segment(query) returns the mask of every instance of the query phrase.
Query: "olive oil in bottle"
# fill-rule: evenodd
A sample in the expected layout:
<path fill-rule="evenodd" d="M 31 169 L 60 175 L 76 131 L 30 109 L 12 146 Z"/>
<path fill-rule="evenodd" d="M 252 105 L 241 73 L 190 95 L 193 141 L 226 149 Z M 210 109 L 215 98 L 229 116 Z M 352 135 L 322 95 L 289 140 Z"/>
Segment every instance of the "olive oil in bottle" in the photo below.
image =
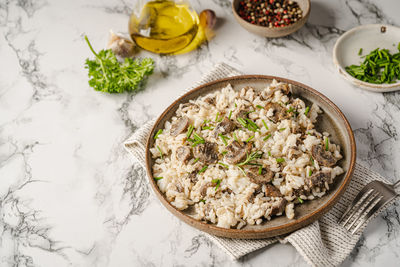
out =
<path fill-rule="evenodd" d="M 129 29 L 131 37 L 139 47 L 152 52 L 166 54 L 173 53 L 182 49 L 189 45 L 197 33 L 199 25 L 199 20 L 195 11 L 191 10 L 188 4 L 183 1 L 178 2 L 167 0 L 156 0 L 152 1 L 148 1 L 143 7 L 138 17 L 135 13 L 132 13 L 129 23 Z"/>

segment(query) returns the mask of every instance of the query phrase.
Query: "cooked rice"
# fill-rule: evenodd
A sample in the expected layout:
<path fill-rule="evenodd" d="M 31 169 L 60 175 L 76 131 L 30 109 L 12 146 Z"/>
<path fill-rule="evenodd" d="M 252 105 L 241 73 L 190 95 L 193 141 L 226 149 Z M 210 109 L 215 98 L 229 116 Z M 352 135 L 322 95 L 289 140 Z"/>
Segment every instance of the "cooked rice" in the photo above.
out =
<path fill-rule="evenodd" d="M 195 212 L 194 218 L 212 223 L 224 228 L 240 228 L 248 224 L 253 225 L 283 214 L 290 219 L 295 217 L 294 205 L 323 196 L 336 176 L 343 173 L 343 169 L 335 164 L 330 167 L 321 165 L 312 155 L 313 146 L 321 146 L 325 151 L 327 139 L 329 152 L 324 152 L 337 161 L 342 158 L 339 145 L 329 143 L 329 133 L 320 133 L 314 128 L 318 115 L 322 110 L 314 103 L 306 113 L 306 104 L 299 98 L 294 98 L 284 90 L 277 90 L 288 85 L 274 81 L 263 90 L 257 91 L 249 87 L 236 91 L 229 85 L 222 89 L 180 105 L 174 117 L 165 123 L 163 131 L 155 141 L 154 147 L 150 150 L 155 161 L 153 167 L 153 176 L 158 177 L 157 184 L 169 202 L 179 210 L 185 210 L 193 205 Z M 241 144 L 251 137 L 252 148 L 251 152 L 258 151 L 263 152 L 262 157 L 249 162 L 259 164 L 264 169 L 274 172 L 272 182 L 255 183 L 249 176 L 248 168 L 255 165 L 242 165 L 243 172 L 236 164 L 229 164 L 223 153 L 227 148 L 221 137 L 214 134 L 215 128 L 223 117 L 228 117 L 231 111 L 231 121 L 236 123 L 236 129 L 224 135 L 228 145 L 235 141 L 234 133 Z M 218 163 L 205 164 L 193 157 L 186 162 L 178 159 L 176 153 L 178 147 L 186 146 L 193 150 L 193 140 L 187 138 L 187 129 L 175 137 L 170 134 L 171 125 L 184 116 L 187 118 L 197 134 L 208 142 L 217 143 Z M 255 132 L 243 127 L 238 123 L 237 118 L 243 115 L 242 110 L 254 112 L 245 115 L 259 127 Z M 266 108 L 270 102 L 279 104 L 289 116 L 274 122 L 274 108 Z M 314 186 L 314 180 L 309 175 L 321 174 L 325 175 L 322 179 L 322 185 Z M 271 185 L 279 192 L 277 196 L 271 196 L 266 188 Z M 264 125 L 262 119 L 267 124 L 268 130 Z M 272 136 L 264 141 L 268 134 Z M 191 180 L 190 173 L 195 176 Z M 283 162 L 276 161 L 282 158 Z M 209 166 L 204 170 L 205 165 Z"/>

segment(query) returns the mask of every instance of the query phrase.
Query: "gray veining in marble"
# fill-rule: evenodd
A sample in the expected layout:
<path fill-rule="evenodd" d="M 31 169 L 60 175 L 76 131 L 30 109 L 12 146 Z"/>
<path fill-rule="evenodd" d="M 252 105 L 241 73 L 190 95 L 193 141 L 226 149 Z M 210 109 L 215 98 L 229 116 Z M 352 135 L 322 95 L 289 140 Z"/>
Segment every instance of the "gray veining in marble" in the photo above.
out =
<path fill-rule="evenodd" d="M 88 86 L 84 60 L 92 56 L 83 39 L 86 33 L 97 50 L 105 47 L 109 29 L 126 34 L 128 17 L 136 1 L 118 0 L 85 1 L 39 0 L 2 0 L 0 4 L 0 260 L 0 266 L 264 266 L 306 266 L 305 262 L 292 246 L 280 244 L 263 249 L 234 262 L 202 234 L 179 221 L 158 202 L 148 186 L 144 171 L 137 163 L 133 163 L 121 146 L 122 142 L 145 122 L 155 117 L 181 93 L 217 62 L 225 62 L 247 73 L 275 75 L 297 80 L 312 86 L 332 99 L 344 112 L 353 127 L 358 147 L 358 161 L 394 181 L 399 179 L 400 167 L 400 93 L 375 94 L 353 87 L 339 77 L 331 61 L 333 45 L 338 37 L 347 30 L 360 24 L 385 23 L 400 26 L 399 12 L 400 4 L 398 0 L 371 1 L 367 0 L 312 1 L 311 15 L 305 27 L 293 35 L 278 39 L 263 38 L 249 34 L 237 25 L 231 13 L 229 0 L 191 1 L 196 11 L 211 7 L 222 20 L 214 39 L 192 53 L 178 56 L 160 56 L 141 52 L 140 56 L 153 56 L 157 65 L 156 70 L 149 80 L 146 89 L 134 94 L 109 95 L 96 92 Z M 400 207 L 396 203 L 370 224 L 344 266 L 397 266 L 400 259 Z"/>

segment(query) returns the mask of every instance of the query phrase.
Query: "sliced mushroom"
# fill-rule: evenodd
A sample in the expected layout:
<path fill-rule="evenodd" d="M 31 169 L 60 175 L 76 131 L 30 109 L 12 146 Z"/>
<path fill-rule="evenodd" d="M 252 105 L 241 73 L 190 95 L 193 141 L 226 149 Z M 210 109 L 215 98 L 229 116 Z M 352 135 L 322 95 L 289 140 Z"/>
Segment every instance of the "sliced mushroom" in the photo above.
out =
<path fill-rule="evenodd" d="M 234 140 L 231 144 L 226 147 L 226 149 L 228 152 L 225 156 L 226 161 L 231 164 L 236 164 L 243 160 L 246 156 L 251 151 L 252 145 L 253 144 L 249 143 L 242 145 L 238 142 Z"/>
<path fill-rule="evenodd" d="M 330 167 L 334 166 L 335 165 L 337 161 L 333 156 L 330 151 L 325 151 L 322 146 L 318 145 L 314 145 L 312 148 L 312 154 L 313 158 L 317 161 L 319 165 Z"/>
<path fill-rule="evenodd" d="M 207 191 L 208 187 L 212 187 L 213 185 L 213 183 L 209 182 L 207 183 L 202 186 L 200 190 L 200 194 L 204 197 L 207 195 Z"/>
<path fill-rule="evenodd" d="M 310 191 L 308 187 L 309 186 L 303 186 L 305 187 L 301 187 L 297 189 L 293 189 L 293 194 L 297 197 L 304 196 L 308 196 L 310 195 Z"/>
<path fill-rule="evenodd" d="M 265 187 L 265 195 L 268 197 L 282 197 L 282 195 L 280 191 L 275 186 L 270 184 L 266 184 Z"/>
<path fill-rule="evenodd" d="M 189 173 L 187 177 L 192 183 L 196 184 L 198 180 L 197 175 L 197 171 L 192 171 L 194 172 Z"/>
<path fill-rule="evenodd" d="M 186 130 L 189 124 L 189 121 L 187 117 L 182 117 L 177 120 L 171 125 L 170 134 L 175 137 L 176 136 L 180 134 Z"/>
<path fill-rule="evenodd" d="M 272 205 L 271 215 L 275 215 L 283 213 L 285 209 L 287 202 L 288 201 L 284 198 L 283 198 L 279 200 L 279 202 Z"/>
<path fill-rule="evenodd" d="M 176 152 L 176 156 L 177 160 L 184 162 L 186 164 L 192 157 L 191 153 L 191 149 L 187 146 L 181 146 L 177 148 Z"/>
<path fill-rule="evenodd" d="M 262 168 L 261 173 L 260 175 L 259 171 L 259 167 L 252 167 L 248 169 L 246 173 L 249 178 L 250 178 L 251 182 L 261 185 L 264 184 L 269 183 L 272 179 L 274 175 L 274 174 L 270 169 Z"/>
<path fill-rule="evenodd" d="M 200 160 L 198 161 L 208 164 L 216 163 L 218 160 L 217 146 L 215 143 L 209 142 L 205 142 L 204 144 L 200 144 L 195 147 L 193 151 L 194 156 Z"/>
<path fill-rule="evenodd" d="M 290 88 L 288 84 L 284 83 L 280 84 L 276 87 L 275 91 L 276 90 L 281 90 L 283 94 L 284 94 L 288 95 L 290 92 Z"/>
<path fill-rule="evenodd" d="M 264 192 L 263 194 L 262 190 L 260 186 L 258 186 L 253 193 L 253 194 L 250 195 L 248 199 L 250 203 L 251 202 L 254 203 L 254 200 L 258 194 L 259 196 L 260 192 L 261 194 L 262 192 L 264 197 Z"/>
<path fill-rule="evenodd" d="M 288 95 L 290 92 L 290 88 L 288 84 L 279 84 L 279 85 L 270 90 L 270 92 L 263 95 L 264 98 L 267 99 L 273 96 L 275 92 L 281 90 L 283 94 L 284 94 Z"/>
<path fill-rule="evenodd" d="M 329 182 L 330 177 L 330 173 L 325 171 L 320 171 L 318 172 L 317 172 L 312 175 L 307 180 L 308 186 L 311 188 L 317 188 L 321 189 L 325 188 L 325 185 L 328 180 Z"/>
<path fill-rule="evenodd" d="M 225 134 L 229 133 L 235 129 L 235 123 L 228 118 L 226 117 L 224 117 L 224 118 L 216 127 L 214 131 L 214 134 L 217 138 L 218 134 Z"/>
<path fill-rule="evenodd" d="M 267 104 L 265 108 L 267 111 L 272 108 L 273 110 L 273 115 L 269 118 L 275 123 L 277 123 L 279 121 L 286 119 L 287 119 L 291 116 L 286 112 L 286 109 L 277 103 L 273 103 L 271 102 Z"/>
<path fill-rule="evenodd" d="M 178 182 L 176 185 L 177 191 L 180 193 L 182 193 L 184 190 L 183 186 Z"/>
<path fill-rule="evenodd" d="M 208 98 L 204 99 L 205 102 L 211 105 L 214 105 L 215 103 L 215 97 L 206 97 Z"/>

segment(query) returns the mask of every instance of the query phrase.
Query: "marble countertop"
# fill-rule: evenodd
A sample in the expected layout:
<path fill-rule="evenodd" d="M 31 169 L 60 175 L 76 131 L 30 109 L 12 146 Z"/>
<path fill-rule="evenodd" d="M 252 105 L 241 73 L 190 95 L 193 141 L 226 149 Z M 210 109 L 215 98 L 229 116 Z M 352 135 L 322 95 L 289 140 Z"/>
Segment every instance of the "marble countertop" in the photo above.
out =
<path fill-rule="evenodd" d="M 266 39 L 248 33 L 235 22 L 231 13 L 229 0 L 190 1 L 198 12 L 207 7 L 213 9 L 222 22 L 213 40 L 192 53 L 179 56 L 150 55 L 155 59 L 157 66 L 144 91 L 134 94 L 109 95 L 97 92 L 88 86 L 87 70 L 83 67 L 85 59 L 92 56 L 83 38 L 86 33 L 97 50 L 104 48 L 110 29 L 126 33 L 129 14 L 135 1 L 121 0 L 52 1 L 40 0 L 9 0 L 0 2 L 0 259 L 0 266 L 264 266 L 306 266 L 305 262 L 291 245 L 278 244 L 246 256 L 238 262 L 234 262 L 200 232 L 179 221 L 158 202 L 147 185 L 144 170 L 130 158 L 120 144 L 145 122 L 155 117 L 188 87 L 217 62 L 225 62 L 246 73 L 275 75 L 297 80 L 319 90 L 339 106 L 350 121 L 357 140 L 358 161 L 394 181 L 399 179 L 400 165 L 400 93 L 371 93 L 351 86 L 338 75 L 332 63 L 332 49 L 335 41 L 345 31 L 360 24 L 381 23 L 400 25 L 400 2 L 396 0 L 373 1 L 369 0 L 312 1 L 312 11 L 306 26 L 291 36 L 278 39 Z M 345 262 L 343 266 L 396 266 L 400 259 L 400 206 L 396 204 L 370 223 L 357 246 Z"/>

